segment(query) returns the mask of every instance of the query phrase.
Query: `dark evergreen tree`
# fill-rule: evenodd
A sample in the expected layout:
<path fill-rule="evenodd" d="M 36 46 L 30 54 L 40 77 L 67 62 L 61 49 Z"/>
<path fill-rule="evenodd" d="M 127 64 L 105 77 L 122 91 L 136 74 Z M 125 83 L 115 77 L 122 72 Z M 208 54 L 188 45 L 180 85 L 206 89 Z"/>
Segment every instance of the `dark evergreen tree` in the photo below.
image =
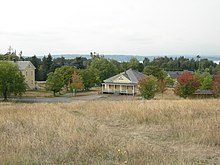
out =
<path fill-rule="evenodd" d="M 32 56 L 30 60 L 35 67 L 36 68 L 35 71 L 35 80 L 39 81 L 40 79 L 39 70 L 41 63 L 41 59 L 36 57 L 36 55 L 33 56 L 33 58 Z"/>
<path fill-rule="evenodd" d="M 143 65 L 144 67 L 149 65 L 150 63 L 150 62 L 149 58 L 147 58 L 145 57 L 143 61 Z"/>

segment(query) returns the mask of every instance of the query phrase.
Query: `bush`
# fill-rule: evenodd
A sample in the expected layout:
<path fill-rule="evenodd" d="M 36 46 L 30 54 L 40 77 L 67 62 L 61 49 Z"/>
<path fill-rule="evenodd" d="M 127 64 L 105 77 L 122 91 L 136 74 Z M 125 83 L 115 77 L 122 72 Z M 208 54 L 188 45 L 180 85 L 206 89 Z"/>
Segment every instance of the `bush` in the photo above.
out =
<path fill-rule="evenodd" d="M 150 75 L 149 76 L 145 76 L 141 81 L 140 79 L 138 86 L 139 86 L 139 90 L 141 94 L 142 97 L 146 99 L 150 99 L 154 98 L 155 94 L 157 90 L 157 80 L 154 76 Z"/>
<path fill-rule="evenodd" d="M 165 78 L 166 84 L 167 85 L 171 87 L 173 87 L 173 86 L 175 82 L 171 77 L 168 76 Z"/>

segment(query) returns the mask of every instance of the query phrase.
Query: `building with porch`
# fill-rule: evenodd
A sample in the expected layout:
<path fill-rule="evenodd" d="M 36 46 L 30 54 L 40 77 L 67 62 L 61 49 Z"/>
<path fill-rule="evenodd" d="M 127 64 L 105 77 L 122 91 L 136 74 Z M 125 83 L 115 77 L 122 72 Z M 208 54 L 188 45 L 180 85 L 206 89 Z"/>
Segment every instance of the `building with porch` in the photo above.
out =
<path fill-rule="evenodd" d="M 129 69 L 124 72 L 123 72 L 105 80 L 104 79 L 104 83 L 102 83 L 102 93 L 122 94 L 134 95 L 138 93 L 139 93 L 138 88 L 138 81 L 142 79 L 145 75 L 142 73 L 135 70 Z"/>

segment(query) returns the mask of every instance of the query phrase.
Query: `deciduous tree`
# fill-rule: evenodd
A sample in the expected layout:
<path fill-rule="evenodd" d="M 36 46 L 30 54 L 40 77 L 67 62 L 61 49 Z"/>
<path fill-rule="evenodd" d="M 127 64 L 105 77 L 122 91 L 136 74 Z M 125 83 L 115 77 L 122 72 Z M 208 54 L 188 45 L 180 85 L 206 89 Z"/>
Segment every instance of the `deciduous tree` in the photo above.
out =
<path fill-rule="evenodd" d="M 218 75 L 214 76 L 212 85 L 212 89 L 215 96 L 218 97 L 220 96 L 220 72 Z"/>
<path fill-rule="evenodd" d="M 61 76 L 63 83 L 66 89 L 67 92 L 68 90 L 68 86 L 70 81 L 72 77 L 72 74 L 76 69 L 70 66 L 62 66 L 61 68 L 57 68 L 55 71 L 55 74 L 57 74 Z"/>
<path fill-rule="evenodd" d="M 212 84 L 213 76 L 209 74 L 211 73 L 206 72 L 200 73 L 198 70 L 197 72 L 196 70 L 195 75 L 199 81 L 200 83 L 199 89 L 205 90 L 210 89 L 212 88 Z"/>
<path fill-rule="evenodd" d="M 162 80 L 158 80 L 157 89 L 157 91 L 161 93 L 162 95 L 163 98 L 163 94 L 166 90 L 167 81 L 166 83 L 166 81 L 161 79 Z"/>
<path fill-rule="evenodd" d="M 83 69 L 85 70 L 79 70 L 79 73 L 82 78 L 84 85 L 84 87 L 86 90 L 90 90 L 88 89 L 95 86 L 96 79 L 92 71 L 88 69 Z"/>
<path fill-rule="evenodd" d="M 20 95 L 26 91 L 26 86 L 24 77 L 21 73 L 17 65 L 11 62 L 5 61 L 0 61 L 0 92 L 1 94 L 4 98 L 4 100 L 7 100 L 7 97 L 12 93 L 16 94 L 15 95 L 19 94 Z"/>
<path fill-rule="evenodd" d="M 184 71 L 182 74 L 177 77 L 177 84 L 175 89 L 175 93 L 181 97 L 186 98 L 195 92 L 199 87 L 199 81 L 196 77 L 196 76 L 192 74 L 192 73 L 188 71 Z"/>
<path fill-rule="evenodd" d="M 76 91 L 80 89 L 84 89 L 84 86 L 83 81 L 81 76 L 76 73 L 76 71 L 74 71 L 72 75 L 72 78 L 71 78 L 69 86 L 72 90 L 75 89 Z"/>
<path fill-rule="evenodd" d="M 139 66 L 139 60 L 138 62 L 137 58 L 134 58 L 134 57 L 130 59 L 128 63 L 128 67 L 133 69 L 134 70 L 138 70 Z"/>
<path fill-rule="evenodd" d="M 150 75 L 149 76 L 145 76 L 142 80 L 140 80 L 138 84 L 139 90 L 141 94 L 142 97 L 146 99 L 150 99 L 154 98 L 155 94 L 157 90 L 157 80 L 154 76 Z"/>
<path fill-rule="evenodd" d="M 167 73 L 160 68 L 156 66 L 146 66 L 144 69 L 144 73 L 147 75 L 152 75 L 158 79 L 165 79 L 165 78 L 167 75 Z"/>
<path fill-rule="evenodd" d="M 117 74 L 117 69 L 115 65 L 111 63 L 108 59 L 106 59 L 103 57 L 95 57 L 97 58 L 93 58 L 88 69 L 92 71 L 96 79 L 96 85 L 100 85 L 103 80 L 108 78 L 116 74 Z"/>
<path fill-rule="evenodd" d="M 64 85 L 64 84 L 63 80 L 62 75 L 52 72 L 48 74 L 48 78 L 47 78 L 45 86 L 46 90 L 51 91 L 53 91 L 54 97 L 58 91 L 59 92 L 60 92 L 62 88 Z"/>

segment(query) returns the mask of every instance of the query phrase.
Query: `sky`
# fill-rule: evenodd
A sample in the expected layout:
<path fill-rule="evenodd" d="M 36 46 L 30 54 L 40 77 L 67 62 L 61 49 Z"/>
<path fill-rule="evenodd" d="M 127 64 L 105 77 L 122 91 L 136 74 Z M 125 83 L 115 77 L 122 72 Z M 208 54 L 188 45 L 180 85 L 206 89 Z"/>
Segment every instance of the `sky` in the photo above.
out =
<path fill-rule="evenodd" d="M 64 54 L 88 54 L 91 52 L 96 52 L 105 54 L 146 55 L 144 56 L 159 55 L 220 55 L 220 0 L 18 0 L 0 0 L 0 53 L 6 53 L 10 46 L 18 52 L 22 50 L 23 55 L 31 55 Z"/>

